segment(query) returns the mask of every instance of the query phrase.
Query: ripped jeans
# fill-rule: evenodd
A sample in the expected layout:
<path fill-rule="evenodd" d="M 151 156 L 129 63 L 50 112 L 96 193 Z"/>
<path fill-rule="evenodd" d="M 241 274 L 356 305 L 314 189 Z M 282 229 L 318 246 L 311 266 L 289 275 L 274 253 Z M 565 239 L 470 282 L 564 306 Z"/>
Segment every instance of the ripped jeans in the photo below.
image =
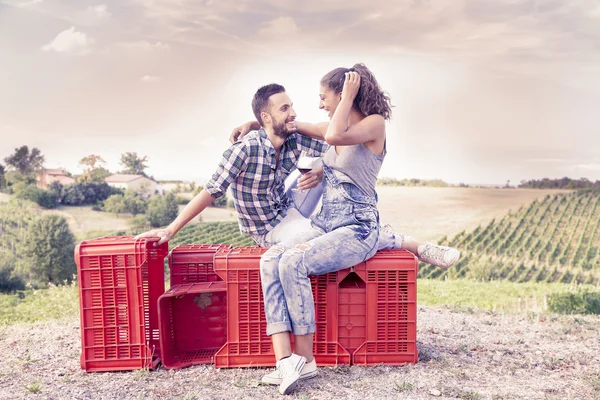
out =
<path fill-rule="evenodd" d="M 354 266 L 372 257 L 378 249 L 379 221 L 376 199 L 366 195 L 343 174 L 324 165 L 324 189 L 321 211 L 312 217 L 312 228 L 304 235 L 302 243 L 294 242 L 283 242 L 271 247 L 260 259 L 260 270 L 268 335 L 289 331 L 297 335 L 305 335 L 314 333 L 316 328 L 313 295 L 309 276 L 325 274 Z"/>

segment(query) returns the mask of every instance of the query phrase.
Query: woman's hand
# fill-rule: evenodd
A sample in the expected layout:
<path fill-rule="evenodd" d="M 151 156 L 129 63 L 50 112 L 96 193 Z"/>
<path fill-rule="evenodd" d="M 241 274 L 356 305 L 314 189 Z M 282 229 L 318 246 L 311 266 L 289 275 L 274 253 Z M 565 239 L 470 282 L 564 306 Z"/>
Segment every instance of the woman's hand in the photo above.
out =
<path fill-rule="evenodd" d="M 158 237 L 159 241 L 154 243 L 154 247 L 157 247 L 166 242 L 170 240 L 174 235 L 167 227 L 163 229 L 154 229 L 150 231 L 145 232 L 136 236 L 135 239 L 143 238 L 148 237 Z"/>
<path fill-rule="evenodd" d="M 230 142 L 233 143 L 240 140 L 248 133 L 253 130 L 261 129 L 257 121 L 250 121 L 245 123 L 240 126 L 235 128 L 232 132 L 230 136 Z"/>
<path fill-rule="evenodd" d="M 360 76 L 356 71 L 345 72 L 345 80 L 342 92 L 342 100 L 346 100 L 353 102 L 357 95 L 360 87 Z"/>

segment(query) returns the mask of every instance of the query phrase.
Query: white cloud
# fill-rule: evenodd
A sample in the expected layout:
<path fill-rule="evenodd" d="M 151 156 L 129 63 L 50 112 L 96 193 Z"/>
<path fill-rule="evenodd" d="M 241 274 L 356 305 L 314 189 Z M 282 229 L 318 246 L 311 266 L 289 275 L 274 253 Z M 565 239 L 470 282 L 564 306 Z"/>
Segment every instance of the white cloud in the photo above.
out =
<path fill-rule="evenodd" d="M 21 1 L 12 3 L 12 4 L 9 1 L 9 4 L 17 7 L 27 7 L 42 3 L 44 1 L 42 0 L 28 0 L 30 1 L 24 0 L 26 1 Z"/>
<path fill-rule="evenodd" d="M 263 36 L 277 36 L 288 35 L 292 34 L 297 33 L 299 29 L 297 25 L 292 17 L 281 17 L 264 23 L 262 28 L 259 30 L 259 34 Z"/>
<path fill-rule="evenodd" d="M 529 159 L 525 160 L 528 162 L 535 163 L 561 163 L 566 161 L 565 159 L 555 158 L 531 158 L 533 159 Z"/>
<path fill-rule="evenodd" d="M 150 75 L 145 75 L 139 79 L 141 81 L 145 83 L 150 83 L 157 82 L 161 79 L 159 77 Z"/>
<path fill-rule="evenodd" d="M 79 31 L 76 31 L 74 27 L 68 29 L 59 33 L 54 40 L 41 48 L 42 50 L 47 52 L 54 51 L 61 53 L 78 54 L 85 54 L 90 52 L 95 42 L 95 40 L 84 33 Z"/>
<path fill-rule="evenodd" d="M 600 164 L 587 163 L 585 164 L 579 164 L 574 166 L 574 170 L 578 170 L 595 171 L 600 171 Z"/>
<path fill-rule="evenodd" d="M 153 43 L 146 41 L 137 41 L 135 42 L 122 42 L 118 43 L 118 46 L 128 49 L 137 49 L 145 51 L 155 50 L 170 50 L 170 44 L 158 41 Z"/>
<path fill-rule="evenodd" d="M 91 6 L 88 7 L 88 11 L 92 13 L 99 19 L 103 19 L 107 18 L 111 16 L 111 14 L 108 10 L 108 9 L 107 5 L 103 4 L 99 5 Z"/>

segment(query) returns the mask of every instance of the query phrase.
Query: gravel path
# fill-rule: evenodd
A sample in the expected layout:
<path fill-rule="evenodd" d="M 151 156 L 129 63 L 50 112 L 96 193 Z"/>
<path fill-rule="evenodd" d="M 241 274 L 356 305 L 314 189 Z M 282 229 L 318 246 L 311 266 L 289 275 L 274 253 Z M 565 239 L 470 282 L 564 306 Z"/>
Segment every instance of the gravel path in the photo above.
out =
<path fill-rule="evenodd" d="M 506 315 L 482 312 L 466 313 L 445 308 L 421 307 L 418 316 L 418 336 L 421 362 L 402 367 L 379 366 L 370 368 L 356 367 L 321 368 L 317 378 L 300 384 L 298 390 L 289 398 L 310 399 L 434 399 L 600 399 L 600 316 Z M 79 362 L 80 343 L 78 318 L 27 325 L 23 324 L 0 328 L 0 399 L 271 399 L 281 397 L 275 388 L 257 384 L 265 369 L 215 369 L 211 366 L 198 366 L 180 370 L 139 371 L 112 373 L 87 373 L 81 370 Z"/>

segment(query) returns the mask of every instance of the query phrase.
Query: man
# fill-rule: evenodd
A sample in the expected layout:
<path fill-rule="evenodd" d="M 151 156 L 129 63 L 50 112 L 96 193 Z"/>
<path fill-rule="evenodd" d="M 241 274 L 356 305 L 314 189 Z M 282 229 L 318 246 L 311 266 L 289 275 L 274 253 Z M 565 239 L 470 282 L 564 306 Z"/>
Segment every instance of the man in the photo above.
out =
<path fill-rule="evenodd" d="M 175 234 L 217 198 L 223 196 L 231 185 L 241 233 L 248 233 L 258 245 L 268 247 L 310 229 L 310 221 L 304 217 L 292 206 L 292 202 L 285 192 L 285 180 L 295 168 L 299 155 L 303 152 L 315 157 L 321 157 L 329 147 L 321 141 L 297 134 L 295 123 L 296 114 L 291 100 L 282 85 L 271 84 L 261 87 L 256 93 L 252 102 L 253 113 L 262 126 L 260 130 L 248 134 L 234 143 L 225 151 L 217 169 L 202 191 L 190 201 L 178 216 L 167 228 L 151 230 L 137 237 L 159 237 L 158 245 L 170 240 Z M 298 181 L 298 188 L 303 190 L 314 188 L 322 180 L 318 170 L 302 175 Z"/>

